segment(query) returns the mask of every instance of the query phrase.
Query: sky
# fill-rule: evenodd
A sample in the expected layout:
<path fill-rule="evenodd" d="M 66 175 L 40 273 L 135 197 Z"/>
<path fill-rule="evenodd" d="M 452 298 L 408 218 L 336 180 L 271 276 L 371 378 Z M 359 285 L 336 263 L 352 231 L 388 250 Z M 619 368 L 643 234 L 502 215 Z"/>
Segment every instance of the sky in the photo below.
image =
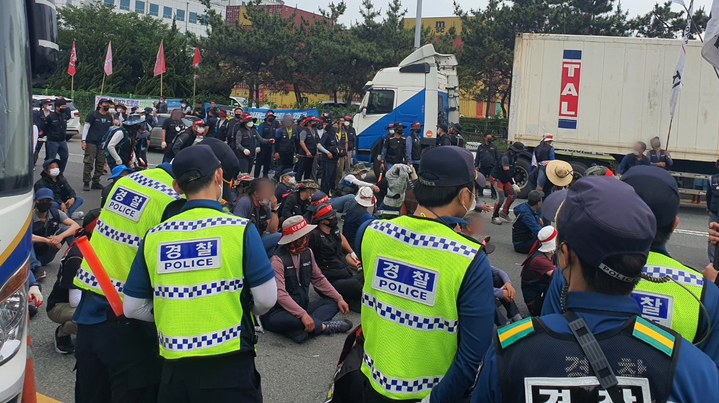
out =
<path fill-rule="evenodd" d="M 443 17 L 453 15 L 453 0 L 423 0 L 422 17 Z M 642 14 L 648 13 L 653 7 L 657 0 L 623 0 L 621 3 L 623 9 L 628 10 L 630 18 Z M 328 4 L 332 1 L 336 3 L 340 0 L 285 0 L 285 4 L 289 6 L 296 6 L 301 9 L 309 11 L 316 11 L 321 7 L 326 9 Z M 359 11 L 362 0 L 345 0 L 347 7 L 347 11 L 344 16 L 339 20 L 342 24 L 349 25 L 361 19 Z M 467 11 L 472 8 L 482 8 L 486 6 L 487 0 L 456 0 L 465 11 Z M 416 14 L 416 0 L 403 0 L 403 4 L 408 11 L 406 16 L 414 18 Z M 711 0 L 695 0 L 695 10 L 703 5 L 708 14 L 711 8 Z M 375 8 L 381 9 L 383 14 L 387 7 L 389 0 L 374 0 Z M 672 6 L 677 10 L 681 10 L 681 6 L 676 4 Z M 686 0 L 687 5 L 691 0 Z M 660 3 L 666 0 L 659 0 Z"/>

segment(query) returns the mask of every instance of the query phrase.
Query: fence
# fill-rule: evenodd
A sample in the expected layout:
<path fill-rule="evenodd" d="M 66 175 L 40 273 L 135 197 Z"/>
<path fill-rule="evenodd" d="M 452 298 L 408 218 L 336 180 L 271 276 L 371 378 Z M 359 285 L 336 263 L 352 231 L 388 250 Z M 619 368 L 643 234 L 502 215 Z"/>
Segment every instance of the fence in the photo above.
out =
<path fill-rule="evenodd" d="M 464 118 L 460 118 L 460 123 L 462 126 L 462 133 L 466 142 L 481 142 L 485 134 L 492 134 L 494 138 L 501 139 L 506 142 L 508 131 L 508 120 L 500 118 L 491 118 L 487 119 L 475 118 Z"/>

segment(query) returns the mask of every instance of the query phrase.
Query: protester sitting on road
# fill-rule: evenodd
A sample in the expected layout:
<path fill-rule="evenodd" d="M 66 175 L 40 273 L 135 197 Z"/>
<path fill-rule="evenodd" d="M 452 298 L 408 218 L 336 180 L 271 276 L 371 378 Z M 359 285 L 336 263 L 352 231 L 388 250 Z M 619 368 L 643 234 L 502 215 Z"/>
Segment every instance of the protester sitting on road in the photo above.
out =
<path fill-rule="evenodd" d="M 338 226 L 338 218 L 330 203 L 325 203 L 318 206 L 312 218 L 312 224 L 318 225 L 309 235 L 309 241 L 308 245 L 312 250 L 318 265 L 327 279 L 349 304 L 350 308 L 355 312 L 360 312 L 361 308 L 360 302 L 364 280 L 363 275 L 357 271 L 359 261 L 352 248 L 342 234 Z"/>
<path fill-rule="evenodd" d="M 348 209 L 344 212 L 342 233 L 350 246 L 355 245 L 356 233 L 363 222 L 373 219 L 372 218 L 370 211 L 375 205 L 376 199 L 371 188 L 369 187 L 361 187 L 355 197 L 355 205 Z"/>
<path fill-rule="evenodd" d="M 304 216 L 307 221 L 310 222 L 312 221 L 312 217 L 317 209 L 317 207 L 326 203 L 329 202 L 331 203 L 331 199 L 323 192 L 318 190 L 311 195 L 309 206 L 307 206 L 306 212 Z M 333 208 L 336 212 L 337 210 L 333 205 Z"/>
<path fill-rule="evenodd" d="M 352 166 L 348 172 L 339 183 L 334 193 L 337 196 L 342 196 L 348 194 L 356 194 L 360 187 L 370 187 L 374 192 L 378 192 L 379 188 L 374 184 L 364 181 L 369 170 L 363 163 L 359 163 Z"/>
<path fill-rule="evenodd" d="M 125 165 L 119 165 L 112 168 L 111 175 L 108 179 L 112 182 L 110 184 L 104 187 L 101 193 L 101 203 L 100 207 L 104 208 L 105 204 L 110 193 L 114 185 L 120 178 L 128 175 L 134 172 L 134 170 Z"/>
<path fill-rule="evenodd" d="M 272 181 L 267 178 L 256 178 L 249 186 L 247 195 L 241 198 L 236 202 L 233 210 L 233 214 L 240 217 L 247 218 L 254 224 L 261 236 L 263 244 L 268 255 L 271 256 L 282 234 L 278 230 L 277 200 L 274 195 L 274 186 Z"/>
<path fill-rule="evenodd" d="M 84 257 L 74 242 L 67 250 L 60 262 L 57 279 L 47 300 L 46 310 L 48 318 L 59 325 L 55 331 L 54 340 L 56 352 L 63 354 L 73 354 L 74 346 L 70 335 L 77 334 L 77 323 L 72 319 L 81 298 L 82 291 L 72 284 Z M 83 220 L 83 226 L 73 235 L 77 237 L 86 236 L 90 238 L 100 213 L 100 208 L 90 210 Z"/>
<path fill-rule="evenodd" d="M 74 233 L 80 227 L 77 223 L 71 219 L 62 211 L 52 207 L 54 200 L 53 192 L 47 188 L 41 188 L 35 192 L 35 197 L 33 213 L 33 218 L 32 241 L 33 246 L 31 254 L 31 269 L 38 281 L 46 277 L 45 271 L 40 267 L 46 265 L 53 261 L 54 257 L 61 248 L 63 243 L 69 245 L 74 239 Z"/>
<path fill-rule="evenodd" d="M 279 247 L 269 261 L 275 270 L 277 287 L 277 304 L 261 318 L 263 325 L 267 330 L 285 335 L 297 343 L 302 343 L 311 336 L 322 334 L 344 333 L 352 329 L 352 323 L 346 320 L 331 320 L 339 311 L 346 315 L 350 308 L 340 295 L 324 276 L 315 261 L 313 252 L 308 246 L 308 235 L 317 225 L 310 225 L 300 216 L 293 216 L 284 221 Z M 322 296 L 319 300 L 310 301 L 309 284 Z"/>
<path fill-rule="evenodd" d="M 494 293 L 495 297 L 505 309 L 507 319 L 503 318 L 499 310 L 495 310 L 495 324 L 501 327 L 508 323 L 507 318 L 512 322 L 523 320 L 515 301 L 516 291 L 512 285 L 509 277 L 506 272 L 490 264 L 492 274 Z"/>
<path fill-rule="evenodd" d="M 76 195 L 74 190 L 59 169 L 60 160 L 55 159 L 53 160 L 48 160 L 43 163 L 43 170 L 40 175 L 41 177 L 34 185 L 34 192 L 44 188 L 50 189 L 52 193 L 54 201 L 51 208 L 59 209 L 74 219 L 81 219 L 83 215 L 82 211 L 76 211 L 83 203 L 83 198 Z"/>
<path fill-rule="evenodd" d="M 646 143 L 639 141 L 633 146 L 633 152 L 628 154 L 624 156 L 617 169 L 617 173 L 621 175 L 625 174 L 629 169 L 635 166 L 644 165 L 651 166 L 650 158 L 646 157 L 644 154 L 647 148 Z"/>
<path fill-rule="evenodd" d="M 538 166 L 534 168 L 528 179 L 529 181 L 530 189 L 538 190 L 543 192 L 545 198 L 554 191 L 556 187 L 565 187 L 571 184 L 574 177 L 571 165 L 568 162 L 560 160 L 546 160 L 538 163 Z"/>
<path fill-rule="evenodd" d="M 552 260 L 556 249 L 556 231 L 554 227 L 550 226 L 546 226 L 539 231 L 538 236 L 538 240 L 522 264 L 521 279 L 521 283 L 523 298 L 528 309 L 532 316 L 540 316 L 544 300 L 555 270 L 555 266 Z"/>
<path fill-rule="evenodd" d="M 296 190 L 285 197 L 282 204 L 279 220 L 280 220 L 281 226 L 287 218 L 296 215 L 305 215 L 311 202 L 311 199 L 319 187 L 314 181 L 309 179 L 301 181 Z"/>
<path fill-rule="evenodd" d="M 281 172 L 279 176 L 280 181 L 277 186 L 275 190 L 275 196 L 280 206 L 284 200 L 288 195 L 292 193 L 296 184 L 295 173 L 290 167 Z"/>
<path fill-rule="evenodd" d="M 541 229 L 543 224 L 541 216 L 541 207 L 543 196 L 543 191 L 534 190 L 529 193 L 527 202 L 519 205 L 514 209 L 515 219 L 512 229 L 512 241 L 515 251 L 523 254 L 527 254 L 537 239 L 537 235 Z"/>

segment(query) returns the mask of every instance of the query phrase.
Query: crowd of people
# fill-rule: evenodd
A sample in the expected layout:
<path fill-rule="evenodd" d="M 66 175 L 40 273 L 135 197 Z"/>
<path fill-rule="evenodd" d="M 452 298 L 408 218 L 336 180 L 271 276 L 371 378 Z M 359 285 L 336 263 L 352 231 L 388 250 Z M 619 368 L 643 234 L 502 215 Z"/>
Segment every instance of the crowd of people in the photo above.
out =
<path fill-rule="evenodd" d="M 64 177 L 63 145 L 50 145 L 55 122 L 63 117 L 59 102 L 40 124 L 48 142 L 41 178 L 35 186 L 31 295 L 42 303 L 37 282 L 63 245 L 67 245 L 47 306 L 48 317 L 56 323 L 55 349 L 77 357 L 76 400 L 83 402 L 262 401 L 262 387 L 255 363 L 256 329 L 264 328 L 298 344 L 325 334 L 350 333 L 330 397 L 332 402 L 520 402 L 528 398 L 595 401 L 606 395 L 614 401 L 699 401 L 713 395 L 719 383 L 719 333 L 711 332 L 711 323 L 719 323 L 719 292 L 712 264 L 705 269 L 707 277 L 671 258 L 666 244 L 678 224 L 679 194 L 676 181 L 665 171 L 672 158 L 653 141 L 649 158 L 632 154 L 635 161 L 658 159 L 657 164 L 633 163 L 619 177 L 590 177 L 574 180 L 571 164 L 555 159 L 551 133 L 533 150 L 528 199 L 509 212 L 517 193 L 514 164 L 526 148 L 516 142 L 501 154 L 488 134 L 474 156 L 461 146 L 461 125 L 440 125 L 437 146 L 423 152 L 419 140 L 421 124 L 390 123 L 377 154 L 381 176 L 356 161 L 357 139 L 349 116 L 279 117 L 269 110 L 261 123 L 238 107 L 231 119 L 214 105 L 174 110 L 162 126 L 163 163 L 151 169 L 137 149 L 138 138 L 155 124 L 155 110 L 119 116 L 103 98 L 85 122 L 83 189 L 102 189 L 102 202 L 84 215 L 76 215 L 83 202 Z M 520 288 L 530 316 L 524 318 L 516 301 L 519 292 L 499 262 L 489 263 L 496 248 L 483 229 L 485 222 L 512 222 L 512 247 L 523 256 Z M 82 258 L 76 239 L 86 235 L 104 269 Z M 493 207 L 477 201 L 488 184 L 496 201 Z M 360 327 L 337 315 L 360 312 Z M 122 312 L 110 304 L 111 294 L 122 296 Z M 111 283 L 103 288 L 97 270 L 104 270 Z M 112 183 L 103 187 L 98 182 L 107 170 Z M 181 119 L 189 113 L 197 117 L 188 128 Z M 710 233 L 710 242 L 719 241 L 719 224 Z"/>

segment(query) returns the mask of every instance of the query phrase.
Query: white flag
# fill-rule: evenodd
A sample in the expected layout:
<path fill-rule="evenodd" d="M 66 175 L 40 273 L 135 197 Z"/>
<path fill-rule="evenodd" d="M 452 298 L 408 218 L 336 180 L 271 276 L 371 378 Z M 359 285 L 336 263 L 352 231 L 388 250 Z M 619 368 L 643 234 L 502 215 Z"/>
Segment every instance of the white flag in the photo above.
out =
<path fill-rule="evenodd" d="M 685 62 L 687 48 L 693 12 L 693 0 L 688 10 L 687 23 L 684 32 L 679 58 L 673 77 L 672 92 L 670 102 L 670 114 L 673 119 L 683 80 L 683 70 Z"/>
<path fill-rule="evenodd" d="M 685 9 L 686 7 L 686 6 L 683 0 L 672 0 L 672 2 L 680 5 L 684 7 Z"/>
<path fill-rule="evenodd" d="M 702 55 L 710 64 L 719 69 L 719 0 L 714 0 L 711 12 L 711 18 L 707 24 L 707 26 L 704 38 L 704 44 L 702 48 Z"/>

